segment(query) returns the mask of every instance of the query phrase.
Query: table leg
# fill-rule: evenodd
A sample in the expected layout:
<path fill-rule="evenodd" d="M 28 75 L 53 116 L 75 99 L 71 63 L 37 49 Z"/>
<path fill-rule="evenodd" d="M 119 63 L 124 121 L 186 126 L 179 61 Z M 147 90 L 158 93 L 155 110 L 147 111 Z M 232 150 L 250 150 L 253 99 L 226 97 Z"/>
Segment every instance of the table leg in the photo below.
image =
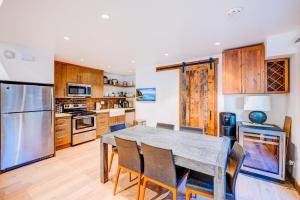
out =
<path fill-rule="evenodd" d="M 100 177 L 101 183 L 106 183 L 108 180 L 108 145 L 102 142 L 101 138 L 100 140 Z"/>
<path fill-rule="evenodd" d="M 226 189 L 225 191 L 226 185 L 226 181 L 225 183 L 226 178 L 226 174 L 224 168 L 220 167 L 217 167 L 215 171 L 214 182 L 214 200 L 225 200 L 226 194 L 225 196 Z"/>

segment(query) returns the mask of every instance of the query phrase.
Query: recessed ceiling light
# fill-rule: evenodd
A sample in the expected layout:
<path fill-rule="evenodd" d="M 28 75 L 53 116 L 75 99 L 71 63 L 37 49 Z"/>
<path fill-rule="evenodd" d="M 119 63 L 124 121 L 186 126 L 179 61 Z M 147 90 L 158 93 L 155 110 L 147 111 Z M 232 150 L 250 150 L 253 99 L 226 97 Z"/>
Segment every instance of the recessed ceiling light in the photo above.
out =
<path fill-rule="evenodd" d="M 165 53 L 164 56 L 166 56 L 166 57 L 170 55 L 167 53 Z"/>
<path fill-rule="evenodd" d="M 84 62 L 84 59 L 82 58 L 79 60 L 82 62 Z"/>
<path fill-rule="evenodd" d="M 110 64 L 109 66 L 108 64 L 107 68 L 111 68 Z"/>
<path fill-rule="evenodd" d="M 136 61 L 135 60 L 131 60 L 131 62 L 133 65 Z"/>
<path fill-rule="evenodd" d="M 215 42 L 214 45 L 216 46 L 220 46 L 222 44 L 219 42 Z"/>
<path fill-rule="evenodd" d="M 241 7 L 235 7 L 233 8 L 232 8 L 227 11 L 227 15 L 231 16 L 240 14 L 242 12 L 243 8 Z"/>
<path fill-rule="evenodd" d="M 71 39 L 67 36 L 62 37 L 65 39 L 63 40 L 69 41 Z"/>
<path fill-rule="evenodd" d="M 110 16 L 107 14 L 103 14 L 101 15 L 102 19 L 106 20 L 110 19 Z"/>

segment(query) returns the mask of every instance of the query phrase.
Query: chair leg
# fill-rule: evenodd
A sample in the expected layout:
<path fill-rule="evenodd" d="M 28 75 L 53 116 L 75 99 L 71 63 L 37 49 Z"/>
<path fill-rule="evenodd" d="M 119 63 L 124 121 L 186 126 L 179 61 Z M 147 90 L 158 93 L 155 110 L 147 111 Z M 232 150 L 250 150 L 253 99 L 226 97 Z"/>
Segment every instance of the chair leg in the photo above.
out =
<path fill-rule="evenodd" d="M 111 170 L 113 160 L 114 156 L 114 152 L 112 151 L 110 160 L 109 164 L 109 168 L 108 172 L 112 171 Z"/>
<path fill-rule="evenodd" d="M 174 189 L 172 189 L 173 196 L 173 200 L 176 200 L 177 198 L 177 191 L 175 187 Z"/>
<path fill-rule="evenodd" d="M 142 189 L 142 193 L 141 200 L 144 200 L 146 187 L 147 181 L 148 181 L 146 177 L 144 177 L 143 188 Z"/>
<path fill-rule="evenodd" d="M 191 194 L 190 190 L 187 189 L 186 192 L 186 200 L 190 200 Z"/>
<path fill-rule="evenodd" d="M 141 181 L 141 174 L 139 174 L 138 177 L 138 183 L 137 188 L 138 186 L 137 191 L 137 195 L 136 200 L 139 200 L 140 192 L 140 187 L 141 183 L 140 185 Z"/>
<path fill-rule="evenodd" d="M 131 182 L 132 181 L 131 176 L 131 172 L 129 172 L 129 182 Z"/>
<path fill-rule="evenodd" d="M 121 171 L 121 167 L 119 166 L 118 165 L 116 180 L 115 182 L 113 195 L 115 196 L 116 192 L 119 179 L 119 176 Z"/>

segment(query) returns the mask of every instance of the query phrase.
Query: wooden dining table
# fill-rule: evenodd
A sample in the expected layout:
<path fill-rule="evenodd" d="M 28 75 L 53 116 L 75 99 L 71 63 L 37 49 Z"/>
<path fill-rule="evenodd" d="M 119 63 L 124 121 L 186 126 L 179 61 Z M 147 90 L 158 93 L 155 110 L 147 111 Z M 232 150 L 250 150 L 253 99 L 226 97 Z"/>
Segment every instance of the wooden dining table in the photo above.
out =
<path fill-rule="evenodd" d="M 194 133 L 156 128 L 144 126 L 137 126 L 106 134 L 101 137 L 100 148 L 100 176 L 102 184 L 108 182 L 108 145 L 116 145 L 115 140 L 115 136 L 125 139 L 137 141 L 139 146 L 144 143 L 158 147 L 172 150 L 174 157 L 175 164 L 179 166 L 206 174 L 214 177 L 214 200 L 225 200 L 226 184 L 226 171 L 228 152 L 229 154 L 230 140 L 226 137 L 217 137 Z"/>

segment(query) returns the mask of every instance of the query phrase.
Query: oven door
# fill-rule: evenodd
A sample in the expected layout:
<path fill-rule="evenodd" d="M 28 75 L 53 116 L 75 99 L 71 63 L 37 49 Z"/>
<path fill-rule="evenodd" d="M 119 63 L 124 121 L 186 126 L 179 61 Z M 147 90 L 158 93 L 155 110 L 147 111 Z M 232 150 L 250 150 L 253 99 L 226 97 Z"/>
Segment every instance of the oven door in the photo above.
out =
<path fill-rule="evenodd" d="M 72 133 L 75 134 L 84 132 L 97 129 L 96 128 L 96 116 L 92 115 L 88 116 L 81 116 L 73 117 L 73 129 Z"/>
<path fill-rule="evenodd" d="M 73 84 L 68 84 L 68 96 L 73 97 L 82 97 L 91 96 L 91 87 L 89 85 Z"/>

